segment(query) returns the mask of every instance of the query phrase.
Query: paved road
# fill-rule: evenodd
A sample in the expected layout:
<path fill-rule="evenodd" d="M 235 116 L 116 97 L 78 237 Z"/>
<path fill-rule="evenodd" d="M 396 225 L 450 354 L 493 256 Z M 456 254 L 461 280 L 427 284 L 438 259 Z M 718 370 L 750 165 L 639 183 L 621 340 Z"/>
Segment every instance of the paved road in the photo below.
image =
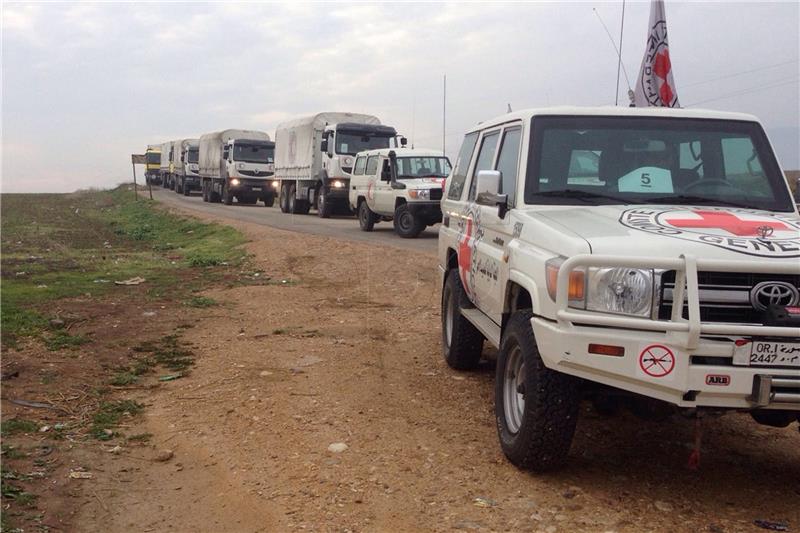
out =
<path fill-rule="evenodd" d="M 235 220 L 259 224 L 281 229 L 362 242 L 376 243 L 436 255 L 439 225 L 427 228 L 417 239 L 403 239 L 394 234 L 391 222 L 382 222 L 376 225 L 374 231 L 370 233 L 361 231 L 355 217 L 335 217 L 328 219 L 319 219 L 313 211 L 308 215 L 294 215 L 281 213 L 279 207 L 265 208 L 262 203 L 254 206 L 232 204 L 230 207 L 220 203 L 205 203 L 197 193 L 187 197 L 159 188 L 153 188 L 153 197 L 158 201 L 192 211 L 212 214 Z"/>

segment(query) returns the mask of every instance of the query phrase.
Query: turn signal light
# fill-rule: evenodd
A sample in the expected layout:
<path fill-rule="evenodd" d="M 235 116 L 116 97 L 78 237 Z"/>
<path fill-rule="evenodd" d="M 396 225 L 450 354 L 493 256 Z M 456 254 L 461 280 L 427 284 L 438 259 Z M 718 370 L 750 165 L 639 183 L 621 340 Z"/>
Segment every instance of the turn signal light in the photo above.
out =
<path fill-rule="evenodd" d="M 588 352 L 592 354 L 603 355 L 607 356 L 620 357 L 624 357 L 625 353 L 624 347 L 618 346 L 591 343 L 588 346 Z"/>
<path fill-rule="evenodd" d="M 580 270 L 574 270 L 570 272 L 568 284 L 568 297 L 569 301 L 583 301 L 585 296 L 585 273 Z M 548 261 L 546 265 L 547 283 L 548 292 L 552 300 L 556 300 L 558 274 L 562 261 Z"/>

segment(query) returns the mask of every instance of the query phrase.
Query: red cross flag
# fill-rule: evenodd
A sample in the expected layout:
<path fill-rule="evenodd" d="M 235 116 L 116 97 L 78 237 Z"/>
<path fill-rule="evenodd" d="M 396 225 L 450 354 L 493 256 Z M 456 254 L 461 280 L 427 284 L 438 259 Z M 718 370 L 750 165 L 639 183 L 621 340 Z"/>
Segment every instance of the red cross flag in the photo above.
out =
<path fill-rule="evenodd" d="M 652 0 L 645 53 L 633 96 L 633 102 L 635 106 L 640 107 L 656 106 L 663 107 L 680 107 L 675 87 L 671 66 L 667 34 L 667 29 L 664 4 L 663 0 Z"/>

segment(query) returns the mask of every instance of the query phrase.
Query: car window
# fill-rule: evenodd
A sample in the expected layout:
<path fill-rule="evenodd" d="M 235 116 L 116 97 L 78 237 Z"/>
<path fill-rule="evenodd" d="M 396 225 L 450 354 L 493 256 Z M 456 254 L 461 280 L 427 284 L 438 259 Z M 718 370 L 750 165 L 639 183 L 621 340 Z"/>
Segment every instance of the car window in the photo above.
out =
<path fill-rule="evenodd" d="M 728 137 L 721 140 L 724 175 L 729 183 L 756 196 L 766 198 L 770 197 L 771 192 L 757 152 L 750 137 Z"/>
<path fill-rule="evenodd" d="M 366 165 L 366 157 L 358 157 L 356 160 L 354 168 L 354 175 L 363 175 Z"/>
<path fill-rule="evenodd" d="M 450 180 L 448 195 L 448 199 L 455 200 L 460 200 L 463 191 L 467 173 L 474 149 L 476 145 L 479 133 L 475 132 L 465 136 L 454 168 Z"/>
<path fill-rule="evenodd" d="M 370 156 L 367 160 L 365 174 L 370 175 L 375 175 L 377 170 L 379 156 L 375 155 L 376 156 Z"/>
<path fill-rule="evenodd" d="M 477 181 L 476 177 L 479 171 L 484 170 L 491 170 L 497 146 L 497 142 L 499 137 L 499 130 L 484 135 L 481 144 L 476 163 L 473 170 L 468 200 L 474 200 Z"/>
<path fill-rule="evenodd" d="M 501 172 L 502 176 L 501 188 L 500 193 L 507 194 L 508 196 L 509 205 L 513 205 L 515 195 L 517 179 L 517 174 L 521 134 L 521 127 L 513 127 L 505 130 L 498 157 L 496 169 Z"/>

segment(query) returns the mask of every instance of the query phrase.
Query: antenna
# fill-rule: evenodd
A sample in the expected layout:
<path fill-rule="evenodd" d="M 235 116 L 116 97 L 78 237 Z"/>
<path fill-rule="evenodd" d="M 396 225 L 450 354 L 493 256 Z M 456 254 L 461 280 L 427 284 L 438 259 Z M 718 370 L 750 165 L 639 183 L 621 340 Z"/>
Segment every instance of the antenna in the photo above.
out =
<path fill-rule="evenodd" d="M 512 112 L 512 108 L 510 103 L 508 103 L 507 106 L 507 113 L 511 113 Z"/>
<path fill-rule="evenodd" d="M 615 102 L 615 106 L 619 105 L 618 104 L 619 86 L 620 75 L 620 71 L 622 63 L 621 54 L 623 47 L 623 34 L 624 26 L 625 4 L 625 0 L 622 0 L 622 10 L 620 32 L 619 46 L 618 63 L 616 83 Z"/>
<path fill-rule="evenodd" d="M 414 93 L 412 101 L 412 116 L 411 139 L 411 147 L 413 150 L 414 146 L 415 126 L 415 117 L 416 97 L 416 93 Z"/>
<path fill-rule="evenodd" d="M 446 155 L 445 143 L 446 137 L 446 77 L 446 73 L 443 76 L 443 120 L 442 145 L 442 149 L 443 155 Z"/>
<path fill-rule="evenodd" d="M 620 50 L 617 46 L 607 27 L 600 16 L 599 12 L 593 7 L 593 10 L 604 29 L 609 39 L 617 54 L 618 58 L 618 70 L 621 68 L 626 80 L 629 92 L 630 94 L 632 91 L 629 78 L 626 70 L 621 58 L 621 54 Z M 617 96 L 614 101 L 618 101 L 618 94 Z M 623 15 L 624 17 L 624 10 Z"/>

